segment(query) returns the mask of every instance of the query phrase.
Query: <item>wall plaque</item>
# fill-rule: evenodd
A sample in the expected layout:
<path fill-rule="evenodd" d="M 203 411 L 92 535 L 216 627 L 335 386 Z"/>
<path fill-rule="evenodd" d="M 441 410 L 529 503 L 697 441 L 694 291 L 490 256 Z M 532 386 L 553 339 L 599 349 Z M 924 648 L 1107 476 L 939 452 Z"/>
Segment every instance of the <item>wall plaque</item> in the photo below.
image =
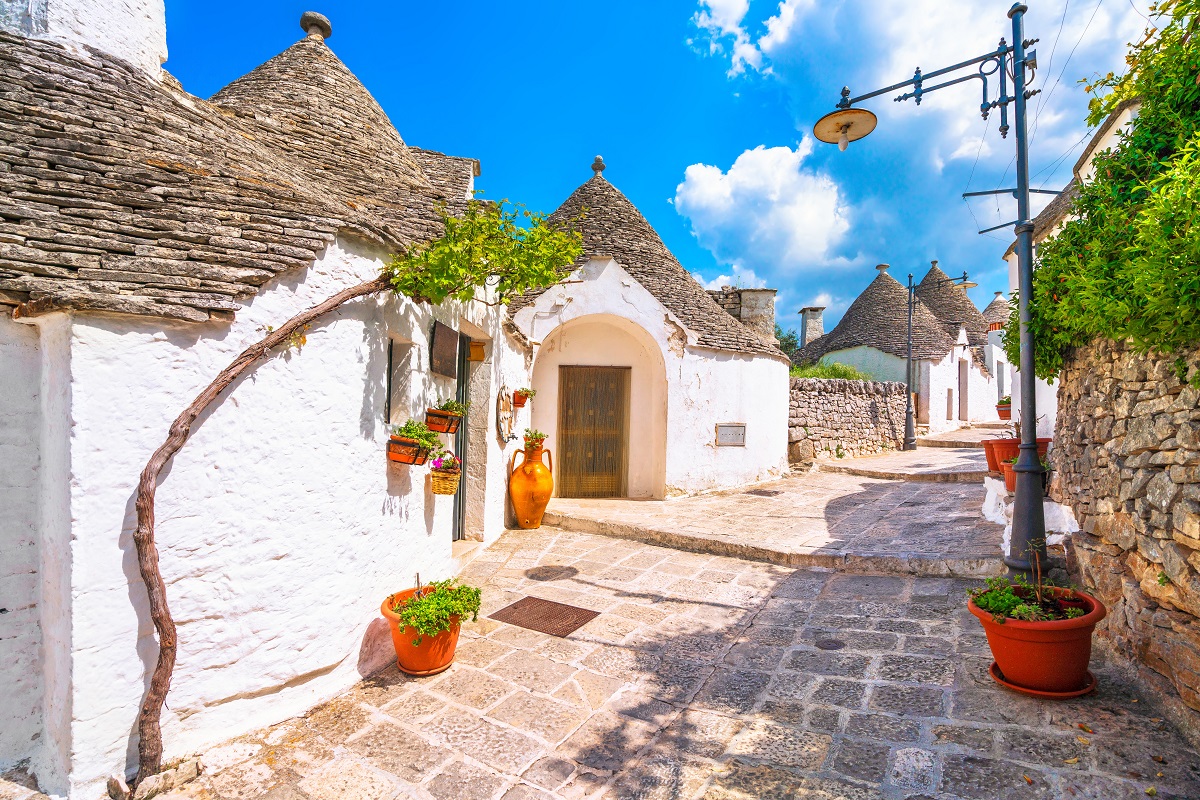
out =
<path fill-rule="evenodd" d="M 746 425 L 741 423 L 720 423 L 716 425 L 716 442 L 717 446 L 745 446 L 745 441 Z"/>
<path fill-rule="evenodd" d="M 459 334 L 456 330 L 443 323 L 435 321 L 432 335 L 430 365 L 431 372 L 440 375 L 452 378 L 457 378 L 457 373 Z"/>

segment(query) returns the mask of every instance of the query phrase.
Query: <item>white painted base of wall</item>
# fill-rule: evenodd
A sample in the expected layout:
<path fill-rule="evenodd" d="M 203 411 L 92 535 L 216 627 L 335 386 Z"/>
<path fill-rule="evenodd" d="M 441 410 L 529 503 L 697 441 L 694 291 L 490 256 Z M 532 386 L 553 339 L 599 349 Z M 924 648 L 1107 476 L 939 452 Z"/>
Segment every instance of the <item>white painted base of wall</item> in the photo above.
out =
<path fill-rule="evenodd" d="M 988 476 L 984 480 L 986 494 L 982 509 L 982 515 L 987 520 L 1005 526 L 1002 543 L 1003 552 L 1007 553 L 1011 538 L 1013 509 L 1015 504 L 1008 493 L 1003 479 Z M 1061 544 L 1070 534 L 1081 530 L 1070 507 L 1044 497 L 1043 504 L 1047 544 L 1052 545 Z"/>

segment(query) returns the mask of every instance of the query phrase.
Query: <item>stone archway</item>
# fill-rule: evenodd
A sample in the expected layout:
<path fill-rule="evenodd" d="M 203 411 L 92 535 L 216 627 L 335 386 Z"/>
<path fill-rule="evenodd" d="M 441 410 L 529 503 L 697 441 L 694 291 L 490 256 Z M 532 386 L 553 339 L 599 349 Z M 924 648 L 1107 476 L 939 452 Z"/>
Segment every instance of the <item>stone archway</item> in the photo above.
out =
<path fill-rule="evenodd" d="M 646 330 L 630 320 L 613 315 L 597 314 L 572 319 L 556 328 L 543 338 L 534 363 L 532 388 L 538 391 L 531 416 L 532 426 L 547 433 L 551 449 L 558 446 L 560 399 L 560 368 L 570 366 L 615 367 L 629 368 L 628 453 L 625 478 L 626 496 L 642 498 L 663 498 L 665 491 L 667 408 L 667 384 L 664 358 L 659 346 Z M 558 463 L 554 468 L 558 479 Z"/>

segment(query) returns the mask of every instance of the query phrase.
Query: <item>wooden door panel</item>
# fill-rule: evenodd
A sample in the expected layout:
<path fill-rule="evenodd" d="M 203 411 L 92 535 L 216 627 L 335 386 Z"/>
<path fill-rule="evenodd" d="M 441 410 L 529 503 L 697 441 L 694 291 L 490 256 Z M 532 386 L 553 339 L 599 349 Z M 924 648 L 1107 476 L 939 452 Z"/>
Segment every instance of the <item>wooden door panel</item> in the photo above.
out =
<path fill-rule="evenodd" d="M 561 366 L 559 375 L 558 476 L 559 497 L 626 497 L 626 468 L 627 464 L 630 367 L 613 367 Z"/>

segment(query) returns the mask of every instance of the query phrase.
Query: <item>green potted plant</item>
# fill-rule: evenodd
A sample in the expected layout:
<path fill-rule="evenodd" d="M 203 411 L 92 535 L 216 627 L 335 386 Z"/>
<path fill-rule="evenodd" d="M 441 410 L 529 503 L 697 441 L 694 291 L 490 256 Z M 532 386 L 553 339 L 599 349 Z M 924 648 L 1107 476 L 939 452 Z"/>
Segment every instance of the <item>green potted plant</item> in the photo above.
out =
<path fill-rule="evenodd" d="M 996 404 L 996 409 L 1000 420 L 1011 420 L 1011 396 L 1006 395 Z"/>
<path fill-rule="evenodd" d="M 477 620 L 481 602 L 481 590 L 453 579 L 422 585 L 418 575 L 416 587 L 390 595 L 382 604 L 381 609 L 390 626 L 399 669 L 407 674 L 420 676 L 436 674 L 448 668 L 453 661 L 462 621 L 466 619 Z"/>
<path fill-rule="evenodd" d="M 524 433 L 524 441 L 525 449 L 530 450 L 534 450 L 542 448 L 547 435 L 537 429 L 527 428 Z"/>
<path fill-rule="evenodd" d="M 1016 488 L 1016 475 L 1013 468 L 1019 457 L 1014 455 L 1011 459 L 1007 459 L 1001 463 L 1001 470 L 1004 477 L 1005 485 L 1008 492 L 1015 492 Z"/>
<path fill-rule="evenodd" d="M 537 392 L 531 388 L 520 388 L 513 392 L 513 406 L 517 408 L 524 407 L 529 399 L 535 396 Z"/>
<path fill-rule="evenodd" d="M 462 461 L 450 451 L 442 451 L 435 456 L 431 463 L 431 473 L 432 490 L 435 494 L 446 495 L 453 495 L 457 493 L 460 483 Z"/>
<path fill-rule="evenodd" d="M 441 449 L 441 444 L 436 434 L 430 430 L 424 423 L 411 418 L 402 425 L 394 426 L 387 447 L 387 456 L 390 461 L 404 464 L 421 465 L 425 463 L 430 453 Z"/>
<path fill-rule="evenodd" d="M 995 661 L 989 671 L 994 680 L 1015 691 L 1040 697 L 1062 699 L 1086 694 L 1095 688 L 1095 679 L 1088 670 L 1093 629 L 1106 615 L 1105 606 L 1092 596 L 1074 589 L 1052 586 L 1043 580 L 1040 558 L 1034 550 L 1034 582 L 1029 582 L 1022 576 L 988 578 L 985 586 L 968 591 L 968 609 L 982 624 Z"/>
<path fill-rule="evenodd" d="M 458 430 L 462 419 L 466 413 L 470 403 L 461 403 L 453 399 L 441 401 L 436 407 L 427 409 L 426 416 L 426 423 L 430 430 L 439 433 L 455 434 Z"/>

